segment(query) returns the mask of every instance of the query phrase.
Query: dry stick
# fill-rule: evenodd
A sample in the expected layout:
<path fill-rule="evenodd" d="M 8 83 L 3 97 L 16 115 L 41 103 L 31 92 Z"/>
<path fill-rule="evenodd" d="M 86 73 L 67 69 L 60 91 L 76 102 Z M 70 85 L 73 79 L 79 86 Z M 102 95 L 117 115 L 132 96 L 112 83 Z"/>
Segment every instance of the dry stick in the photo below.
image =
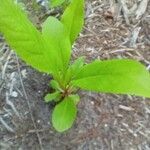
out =
<path fill-rule="evenodd" d="M 10 132 L 15 133 L 15 131 L 3 120 L 4 119 L 0 117 L 0 121 L 5 128 Z"/>
<path fill-rule="evenodd" d="M 139 32 L 140 34 L 141 27 L 136 27 L 133 31 L 131 36 L 130 43 L 130 47 L 134 47 L 135 49 L 136 45 L 136 42 L 138 38 Z"/>
<path fill-rule="evenodd" d="M 45 150 L 43 148 L 41 139 L 38 131 L 37 130 L 37 126 L 36 126 L 34 118 L 31 110 L 30 103 L 28 99 L 28 97 L 26 91 L 24 87 L 23 81 L 22 80 L 20 67 L 17 55 L 15 54 L 16 55 L 17 65 L 18 70 L 19 74 L 19 76 L 20 80 L 24 95 L 25 95 L 25 98 L 29 109 L 30 115 L 30 116 L 32 120 L 33 125 L 36 131 L 36 134 L 39 142 L 40 148 L 41 150 Z"/>
<path fill-rule="evenodd" d="M 9 100 L 9 96 L 7 92 L 6 93 L 6 104 L 9 105 L 14 112 L 16 116 L 18 116 L 20 120 L 22 120 L 20 114 L 19 113 L 12 102 Z"/>
<path fill-rule="evenodd" d="M 130 22 L 128 18 L 129 11 L 125 2 L 125 0 L 118 0 L 118 1 L 120 4 L 122 8 L 123 14 L 127 25 L 130 25 Z"/>
<path fill-rule="evenodd" d="M 4 79 L 7 66 L 8 66 L 9 60 L 10 59 L 12 54 L 13 54 L 12 50 L 11 53 L 10 51 L 6 60 L 6 64 L 5 62 L 3 69 L 2 70 L 2 79 Z"/>
<path fill-rule="evenodd" d="M 4 81 L 5 77 L 5 73 L 10 59 L 12 54 L 12 52 L 9 52 L 7 57 L 5 58 L 5 56 L 2 56 L 2 61 L 4 59 L 5 60 L 6 59 L 6 61 L 3 67 L 0 68 L 2 68 L 1 73 L 2 71 L 1 76 L 2 80 L 0 84 L 0 93 L 2 90 L 3 86 L 5 82 Z M 4 54 L 5 54 L 5 53 L 4 52 Z"/>
<path fill-rule="evenodd" d="M 140 18 L 145 12 L 148 6 L 149 0 L 142 0 L 140 3 L 136 12 L 136 19 L 140 19 Z"/>

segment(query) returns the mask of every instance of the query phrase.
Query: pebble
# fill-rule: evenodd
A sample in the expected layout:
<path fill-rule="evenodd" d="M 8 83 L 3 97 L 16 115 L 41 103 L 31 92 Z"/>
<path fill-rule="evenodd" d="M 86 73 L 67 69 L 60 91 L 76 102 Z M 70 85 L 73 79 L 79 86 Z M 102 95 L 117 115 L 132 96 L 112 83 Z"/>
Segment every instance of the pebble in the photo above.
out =
<path fill-rule="evenodd" d="M 95 102 L 91 101 L 91 104 L 94 105 L 94 103 Z"/>
<path fill-rule="evenodd" d="M 27 78 L 27 70 L 25 69 L 21 71 L 21 73 L 23 77 L 23 78 Z"/>
<path fill-rule="evenodd" d="M 14 90 L 11 94 L 11 96 L 16 98 L 17 96 L 18 98 L 18 93 L 15 91 Z"/>
<path fill-rule="evenodd" d="M 38 120 L 37 119 L 37 123 L 40 123 L 42 121 Z"/>

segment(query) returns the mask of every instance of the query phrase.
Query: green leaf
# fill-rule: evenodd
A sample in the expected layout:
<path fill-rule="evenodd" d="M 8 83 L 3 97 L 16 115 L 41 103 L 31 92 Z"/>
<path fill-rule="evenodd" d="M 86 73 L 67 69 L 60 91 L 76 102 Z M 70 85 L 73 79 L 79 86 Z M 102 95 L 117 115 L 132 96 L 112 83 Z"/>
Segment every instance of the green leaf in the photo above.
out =
<path fill-rule="evenodd" d="M 71 73 L 72 71 L 73 78 L 79 73 L 84 64 L 85 58 L 83 57 L 79 57 L 79 58 L 74 61 L 74 62 L 70 67 Z"/>
<path fill-rule="evenodd" d="M 47 37 L 50 41 L 52 43 L 55 45 L 55 53 L 56 51 L 58 55 L 56 59 L 57 59 L 57 62 L 60 62 L 58 63 L 63 65 L 60 65 L 62 70 L 65 70 L 67 67 L 70 59 L 71 51 L 71 45 L 69 40 L 69 36 L 67 31 L 65 27 L 60 21 L 53 17 L 48 17 L 46 21 L 44 22 L 42 30 L 43 35 Z"/>
<path fill-rule="evenodd" d="M 128 94 L 140 96 L 150 97 L 150 75 L 149 73 L 143 65 L 133 60 L 124 59 L 122 60 L 116 60 L 100 61 L 96 61 L 83 67 L 76 77 L 76 79 L 72 81 L 72 84 L 81 88 L 94 91 L 111 93 L 124 94 Z"/>
<path fill-rule="evenodd" d="M 73 100 L 75 105 L 77 105 L 79 103 L 80 99 L 79 95 L 77 94 L 73 94 L 75 95 L 69 95 L 68 97 Z"/>
<path fill-rule="evenodd" d="M 67 27 L 70 37 L 71 44 L 73 44 L 75 40 L 80 32 L 84 23 L 84 0 L 72 0 L 72 1 L 68 7 L 66 9 L 63 15 L 62 16 L 61 20 L 63 24 Z"/>
<path fill-rule="evenodd" d="M 55 66 L 57 65 L 59 69 L 60 64 L 58 61 L 57 57 L 58 57 L 57 51 L 55 51 L 55 46 L 52 40 L 50 42 L 48 38 L 43 36 L 33 25 L 28 19 L 26 15 L 21 9 L 18 5 L 14 4 L 15 3 L 11 0 L 1 0 L 0 3 L 0 30 L 4 35 L 6 40 L 10 45 L 17 53 L 19 56 L 29 64 L 35 68 L 43 72 L 50 73 L 56 72 L 56 68 Z"/>
<path fill-rule="evenodd" d="M 56 90 L 63 92 L 63 91 L 60 86 L 58 82 L 55 80 L 51 80 L 50 83 L 50 87 Z"/>
<path fill-rule="evenodd" d="M 49 94 L 48 94 L 44 97 L 44 101 L 47 103 L 53 101 L 54 101 L 60 97 L 60 92 L 57 91 L 57 92 Z"/>
<path fill-rule="evenodd" d="M 63 101 L 56 105 L 56 107 L 54 109 L 52 116 L 52 122 L 55 129 L 59 132 L 63 132 L 70 128 L 73 124 L 76 117 L 77 111 L 77 110 L 76 106 L 74 102 L 71 98 L 68 97 L 63 100 Z"/>
<path fill-rule="evenodd" d="M 51 0 L 51 6 L 54 7 L 60 6 L 61 4 L 65 2 L 65 0 Z"/>
<path fill-rule="evenodd" d="M 75 77 L 80 71 L 84 64 L 84 62 L 85 58 L 83 57 L 79 57 L 79 58 L 75 60 L 73 64 L 71 65 L 70 66 L 67 71 L 65 78 L 66 83 L 67 83 Z"/>

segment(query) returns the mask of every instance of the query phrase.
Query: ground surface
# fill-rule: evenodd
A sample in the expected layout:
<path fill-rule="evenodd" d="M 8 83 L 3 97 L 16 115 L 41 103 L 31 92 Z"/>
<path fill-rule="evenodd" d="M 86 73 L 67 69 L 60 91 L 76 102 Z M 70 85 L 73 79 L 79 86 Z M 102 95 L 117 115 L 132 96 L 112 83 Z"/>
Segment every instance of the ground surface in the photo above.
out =
<path fill-rule="evenodd" d="M 0 149 L 3 150 L 65 150 L 150 150 L 150 100 L 141 98 L 142 97 L 121 96 L 109 94 L 99 94 L 82 91 L 81 93 L 80 91 L 81 101 L 79 105 L 78 117 L 74 125 L 70 130 L 63 134 L 56 133 L 49 121 L 53 108 L 53 104 L 48 105 L 43 102 L 43 96 L 49 91 L 48 82 L 50 81 L 50 77 L 36 71 L 22 62 L 18 58 L 14 52 L 10 51 L 3 38 L 1 38 L 0 41 L 0 122 Z M 122 4 L 123 0 L 117 0 L 118 4 L 110 0 L 88 0 L 86 3 L 86 13 L 84 30 L 83 31 L 74 47 L 72 58 L 76 58 L 79 56 L 86 56 L 87 63 L 97 58 L 99 59 L 122 58 L 130 58 L 135 59 L 141 62 L 149 69 L 150 67 L 150 1 L 148 4 L 148 0 L 126 0 L 126 5 Z M 30 3 L 27 3 L 27 7 L 33 16 L 34 23 L 40 24 L 41 20 L 37 14 L 43 15 L 43 13 L 34 13 L 30 7 Z"/>

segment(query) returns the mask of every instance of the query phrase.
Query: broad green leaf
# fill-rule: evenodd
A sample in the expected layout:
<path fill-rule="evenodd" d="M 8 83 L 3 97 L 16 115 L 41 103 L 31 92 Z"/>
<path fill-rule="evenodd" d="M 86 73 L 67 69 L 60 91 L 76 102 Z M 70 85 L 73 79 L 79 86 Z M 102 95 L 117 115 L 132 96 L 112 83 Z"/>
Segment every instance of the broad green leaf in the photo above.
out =
<path fill-rule="evenodd" d="M 54 7 L 59 6 L 64 2 L 66 1 L 64 0 L 51 0 L 51 6 Z"/>
<path fill-rule="evenodd" d="M 53 17 L 48 17 L 46 21 L 44 22 L 42 30 L 43 35 L 47 37 L 55 46 L 55 51 L 57 52 L 58 56 L 56 59 L 59 59 L 56 61 L 60 61 L 60 64 L 62 64 L 62 67 L 61 67 L 63 70 L 67 68 L 70 58 L 71 52 L 71 45 L 69 40 L 69 36 L 67 31 L 65 27 L 60 21 Z"/>
<path fill-rule="evenodd" d="M 61 22 L 67 27 L 70 37 L 71 44 L 73 44 L 75 40 L 80 32 L 84 23 L 84 0 L 72 0 L 72 1 L 68 7 L 66 9 L 63 15 L 62 14 Z"/>
<path fill-rule="evenodd" d="M 73 94 L 75 95 L 69 95 L 68 97 L 74 101 L 75 105 L 77 105 L 79 103 L 80 99 L 80 98 L 78 94 Z"/>
<path fill-rule="evenodd" d="M 78 73 L 79 71 L 80 73 L 80 69 L 83 67 L 84 63 L 84 59 L 86 58 L 83 57 L 79 57 L 79 58 L 75 60 L 73 64 L 71 64 L 67 71 L 65 78 L 66 83 L 67 83 L 75 77 Z"/>
<path fill-rule="evenodd" d="M 46 103 L 57 100 L 60 96 L 60 92 L 54 92 L 56 93 L 47 94 L 44 98 L 44 99 Z"/>
<path fill-rule="evenodd" d="M 85 58 L 83 57 L 79 57 L 79 58 L 74 61 L 74 62 L 70 67 L 70 69 L 72 73 L 73 78 L 79 73 L 84 64 Z"/>
<path fill-rule="evenodd" d="M 11 0 L 1 0 L 0 3 L 0 32 L 2 32 L 3 33 L 6 40 L 10 45 L 17 53 L 18 55 L 30 65 L 39 70 L 43 72 L 52 73 L 52 72 L 56 72 L 55 69 L 57 65 L 59 69 L 60 64 L 58 61 L 57 57 L 58 57 L 57 51 L 55 51 L 55 46 L 52 41 L 51 41 L 46 37 L 43 36 L 33 25 L 28 19 L 27 17 L 18 5 L 14 4 L 15 3 Z"/>
<path fill-rule="evenodd" d="M 128 94 L 140 96 L 150 97 L 150 75 L 149 73 L 143 65 L 138 62 L 137 62 L 133 60 L 123 59 L 121 60 L 116 60 L 100 61 L 96 61 L 90 64 L 84 66 L 73 81 L 72 84 L 81 88 L 88 90 L 96 91 L 100 92 L 104 92 L 122 94 Z"/>
<path fill-rule="evenodd" d="M 63 132 L 68 129 L 72 126 L 76 117 L 77 110 L 76 106 L 74 102 L 71 98 L 68 97 L 63 100 L 63 101 L 56 105 L 56 107 L 54 109 L 52 116 L 52 122 L 55 129 L 59 132 Z"/>

